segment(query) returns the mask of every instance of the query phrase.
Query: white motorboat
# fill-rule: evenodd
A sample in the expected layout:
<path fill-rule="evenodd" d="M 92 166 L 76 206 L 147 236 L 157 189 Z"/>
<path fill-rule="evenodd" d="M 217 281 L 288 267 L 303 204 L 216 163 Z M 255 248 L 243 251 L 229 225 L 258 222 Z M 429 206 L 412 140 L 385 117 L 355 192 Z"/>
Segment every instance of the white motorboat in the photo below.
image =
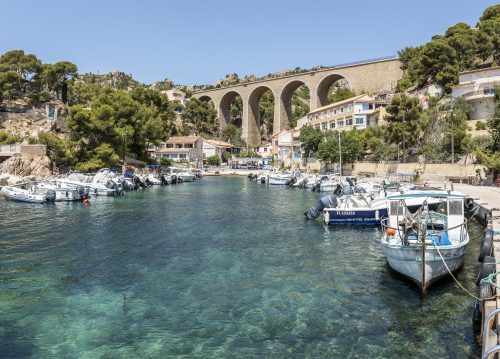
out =
<path fill-rule="evenodd" d="M 76 173 L 70 175 L 66 178 L 59 180 L 63 183 L 70 187 L 75 188 L 81 186 L 81 187 L 88 188 L 91 195 L 106 196 L 111 196 L 115 195 L 114 189 L 107 188 L 105 184 L 101 183 L 98 181 L 93 181 L 93 176 L 86 176 L 82 174 Z M 100 177 L 102 180 L 110 178 L 101 174 Z"/>
<path fill-rule="evenodd" d="M 267 181 L 269 185 L 287 185 L 291 183 L 293 175 L 288 173 L 272 173 L 267 176 L 268 180 Z"/>
<path fill-rule="evenodd" d="M 460 268 L 467 250 L 469 239 L 467 231 L 467 222 L 464 216 L 464 195 L 456 192 L 432 191 L 410 191 L 403 194 L 388 195 L 388 218 L 382 221 L 382 226 L 385 231 L 381 240 L 384 253 L 391 268 L 415 282 L 424 294 L 431 284 L 437 280 Z M 416 198 L 424 201 L 422 206 L 413 216 L 408 209 L 408 202 Z M 427 203 L 431 199 L 439 199 L 441 203 L 439 211 L 432 211 Z"/>
<path fill-rule="evenodd" d="M 36 193 L 30 190 L 23 189 L 16 187 L 9 186 L 5 186 L 1 190 L 4 196 L 9 199 L 17 201 L 33 203 L 41 203 L 54 202 L 56 194 L 53 190 L 49 190 L 42 193 Z"/>
<path fill-rule="evenodd" d="M 154 176 L 153 174 L 148 174 L 145 179 L 150 185 L 161 185 L 162 183 L 162 181 Z"/>
<path fill-rule="evenodd" d="M 196 176 L 192 173 L 188 171 L 183 171 L 179 168 L 175 167 L 169 167 L 169 173 L 172 175 L 176 175 L 179 181 L 177 182 L 192 182 L 195 180 Z"/>
<path fill-rule="evenodd" d="M 89 197 L 89 191 L 82 186 L 76 187 L 72 187 L 62 182 L 56 181 L 45 181 L 34 184 L 31 188 L 31 192 L 39 194 L 46 194 L 49 189 L 55 191 L 55 201 L 77 201 L 82 200 Z"/>
<path fill-rule="evenodd" d="M 179 172 L 178 175 L 182 180 L 184 182 L 193 182 L 196 178 L 196 176 L 190 172 Z"/>

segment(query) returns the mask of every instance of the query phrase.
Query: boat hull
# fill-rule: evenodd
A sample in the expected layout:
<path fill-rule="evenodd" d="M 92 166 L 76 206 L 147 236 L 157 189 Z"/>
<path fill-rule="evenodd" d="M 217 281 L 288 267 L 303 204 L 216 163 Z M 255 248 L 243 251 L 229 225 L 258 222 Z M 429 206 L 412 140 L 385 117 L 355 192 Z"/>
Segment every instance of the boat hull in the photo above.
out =
<path fill-rule="evenodd" d="M 30 193 L 28 191 L 16 190 L 12 189 L 9 187 L 3 187 L 2 192 L 5 197 L 11 200 L 22 202 L 42 204 L 47 202 L 45 195 L 40 194 Z"/>
<path fill-rule="evenodd" d="M 376 209 L 364 208 L 336 209 L 334 208 L 328 208 L 324 210 L 324 217 L 325 223 L 330 225 L 341 224 L 353 224 L 376 225 L 380 223 L 381 219 L 386 218 L 388 213 L 387 208 Z"/>
<path fill-rule="evenodd" d="M 193 182 L 195 180 L 195 176 L 194 175 L 182 174 L 179 176 L 182 178 L 183 182 Z"/>
<path fill-rule="evenodd" d="M 438 252 L 433 245 L 427 246 L 425 250 L 425 265 L 422 259 L 423 255 L 422 245 L 416 245 L 407 246 L 399 245 L 390 245 L 383 242 L 383 250 L 389 265 L 392 269 L 413 281 L 425 293 L 430 285 L 434 282 L 448 275 L 449 273 Z M 453 272 L 457 270 L 462 266 L 464 257 L 467 251 L 468 241 L 462 244 L 453 246 L 440 246 L 438 247 L 450 271 Z"/>
<path fill-rule="evenodd" d="M 271 185 L 286 185 L 290 183 L 292 177 L 290 176 L 275 176 L 269 175 L 268 178 L 268 184 Z"/>
<path fill-rule="evenodd" d="M 340 208 L 324 208 L 324 217 L 325 223 L 330 225 L 341 224 L 351 224 L 374 225 L 378 225 L 382 219 L 387 218 L 388 214 L 387 204 L 384 204 L 383 206 L 376 208 L 361 207 L 355 208 L 348 208 L 344 209 Z M 412 213 L 418 210 L 422 206 L 419 203 L 418 205 L 408 206 L 408 208 Z M 437 203 L 430 206 L 431 208 L 437 207 Z"/>

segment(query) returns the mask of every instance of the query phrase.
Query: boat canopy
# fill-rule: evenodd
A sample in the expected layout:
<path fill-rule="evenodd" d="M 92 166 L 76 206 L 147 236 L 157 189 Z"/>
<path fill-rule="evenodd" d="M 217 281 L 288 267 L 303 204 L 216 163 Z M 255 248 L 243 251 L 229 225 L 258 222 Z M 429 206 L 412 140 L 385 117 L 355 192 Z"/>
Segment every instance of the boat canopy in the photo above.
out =
<path fill-rule="evenodd" d="M 412 191 L 412 192 L 393 194 L 387 196 L 387 200 L 403 200 L 409 198 L 442 198 L 455 199 L 464 199 L 465 197 L 464 195 L 458 192 L 448 192 L 424 191 L 418 192 Z"/>

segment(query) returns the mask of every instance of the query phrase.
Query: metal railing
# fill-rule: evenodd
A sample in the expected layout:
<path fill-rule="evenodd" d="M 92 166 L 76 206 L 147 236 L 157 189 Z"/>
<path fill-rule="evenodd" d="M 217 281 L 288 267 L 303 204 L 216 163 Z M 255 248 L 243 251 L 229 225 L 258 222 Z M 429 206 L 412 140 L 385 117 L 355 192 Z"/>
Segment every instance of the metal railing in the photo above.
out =
<path fill-rule="evenodd" d="M 8 144 L 6 145 L 0 145 L 0 153 L 9 154 L 13 154 L 20 153 L 20 144 Z"/>
<path fill-rule="evenodd" d="M 486 359 L 490 357 L 492 355 L 496 353 L 500 352 L 500 345 L 497 345 L 485 351 L 486 342 L 487 338 L 487 334 L 490 328 L 490 325 L 492 318 L 493 320 L 496 315 L 500 314 L 500 308 L 495 309 L 495 310 L 488 314 L 483 324 L 482 337 L 483 335 L 482 351 L 483 351 L 481 359 Z"/>
<path fill-rule="evenodd" d="M 462 96 L 467 98 L 468 97 L 480 95 L 494 95 L 495 93 L 495 88 L 485 88 L 481 89 L 465 93 Z"/>

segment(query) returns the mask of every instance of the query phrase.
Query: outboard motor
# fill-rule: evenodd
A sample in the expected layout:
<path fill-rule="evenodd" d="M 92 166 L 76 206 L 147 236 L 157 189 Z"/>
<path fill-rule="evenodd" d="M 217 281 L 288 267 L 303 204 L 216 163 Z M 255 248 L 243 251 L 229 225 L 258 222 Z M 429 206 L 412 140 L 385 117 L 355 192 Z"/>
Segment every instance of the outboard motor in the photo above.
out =
<path fill-rule="evenodd" d="M 114 188 L 116 184 L 112 179 L 109 179 L 106 183 L 105 187 L 106 186 L 109 189 L 114 189 Z"/>
<path fill-rule="evenodd" d="M 89 189 L 82 186 L 78 186 L 76 189 L 78 194 L 79 195 L 81 199 L 88 199 L 90 197 L 89 190 Z"/>
<path fill-rule="evenodd" d="M 124 187 L 120 184 L 116 184 L 114 188 L 115 194 L 118 195 L 123 195 L 124 193 Z"/>
<path fill-rule="evenodd" d="M 136 175 L 134 175 L 133 179 L 132 177 L 133 182 L 136 186 L 136 188 L 140 187 L 141 188 L 145 188 L 146 186 L 144 182 Z"/>
<path fill-rule="evenodd" d="M 306 219 L 311 220 L 316 219 L 320 214 L 323 210 L 325 208 L 336 208 L 338 204 L 337 199 L 334 195 L 328 195 L 326 196 L 325 196 L 320 199 L 315 207 L 311 207 L 309 210 L 304 213 Z"/>
<path fill-rule="evenodd" d="M 335 196 L 341 196 L 342 194 L 342 190 L 343 192 L 342 186 L 341 184 L 337 184 L 337 185 L 334 191 L 333 192 Z"/>
<path fill-rule="evenodd" d="M 54 203 L 56 199 L 56 191 L 52 189 L 48 189 L 45 195 L 45 198 L 48 203 Z"/>
<path fill-rule="evenodd" d="M 265 184 L 266 182 L 266 177 L 264 176 L 263 175 L 260 179 L 261 184 Z"/>
<path fill-rule="evenodd" d="M 162 183 L 162 184 L 167 185 L 169 184 L 164 174 L 161 174 L 159 178 Z"/>
<path fill-rule="evenodd" d="M 317 181 L 312 187 L 312 191 L 320 191 L 320 189 L 321 181 Z"/>
<path fill-rule="evenodd" d="M 152 186 L 152 183 L 149 178 L 146 178 L 144 182 L 145 182 L 146 186 Z"/>
<path fill-rule="evenodd" d="M 171 176 L 171 183 L 173 184 L 177 184 L 178 180 L 177 175 L 173 174 Z"/>
<path fill-rule="evenodd" d="M 124 180 L 123 184 L 125 189 L 129 191 L 136 190 L 137 188 L 137 187 L 132 181 L 128 180 Z"/>

